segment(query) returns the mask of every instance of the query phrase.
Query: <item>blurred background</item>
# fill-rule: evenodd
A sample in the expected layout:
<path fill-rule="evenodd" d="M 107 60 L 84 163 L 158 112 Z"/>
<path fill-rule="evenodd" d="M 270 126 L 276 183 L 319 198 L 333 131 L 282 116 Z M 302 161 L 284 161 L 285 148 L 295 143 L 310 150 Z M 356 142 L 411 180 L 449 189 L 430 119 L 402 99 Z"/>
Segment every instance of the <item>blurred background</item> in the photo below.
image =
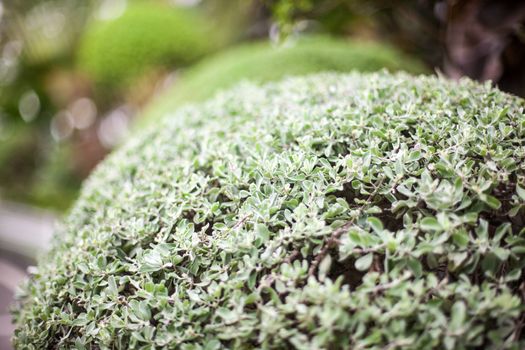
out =
<path fill-rule="evenodd" d="M 68 209 L 78 194 L 83 180 L 104 157 L 127 138 L 171 115 L 180 105 L 201 101 L 242 80 L 271 81 L 287 76 L 324 71 L 372 71 L 383 69 L 442 75 L 455 79 L 465 76 L 481 81 L 491 80 L 503 90 L 521 96 L 525 96 L 525 2 L 510 0 L 250 0 L 0 0 L 0 349 L 10 349 L 9 340 L 11 332 L 9 306 L 19 281 L 25 277 L 27 269 L 47 247 L 55 224 Z"/>

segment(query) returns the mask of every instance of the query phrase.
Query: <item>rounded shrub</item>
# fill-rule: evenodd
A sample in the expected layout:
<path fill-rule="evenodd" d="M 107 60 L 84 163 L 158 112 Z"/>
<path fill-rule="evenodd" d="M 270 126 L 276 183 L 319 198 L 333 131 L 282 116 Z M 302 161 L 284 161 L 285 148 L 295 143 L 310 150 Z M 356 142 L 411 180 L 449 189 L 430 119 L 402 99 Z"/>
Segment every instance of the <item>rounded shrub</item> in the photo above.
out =
<path fill-rule="evenodd" d="M 83 193 L 56 237 L 54 248 L 42 261 L 20 295 L 16 318 L 15 344 L 18 348 L 183 349 L 259 348 L 338 349 L 523 349 L 525 345 L 523 296 L 525 255 L 525 101 L 466 79 L 457 83 L 434 77 L 414 77 L 403 73 L 343 74 L 330 73 L 289 79 L 261 86 L 246 83 L 201 105 L 187 107 L 127 143 L 100 166 L 84 185 Z"/>
<path fill-rule="evenodd" d="M 94 81 L 102 86 L 117 87 L 125 86 L 151 69 L 162 67 L 183 66 L 192 62 L 199 58 L 209 51 L 214 44 L 212 35 L 207 29 L 207 22 L 192 9 L 178 8 L 151 2 L 138 1 L 130 3 L 124 13 L 115 19 L 109 20 L 97 20 L 90 23 L 81 42 L 79 52 L 79 67 L 89 75 Z"/>
<path fill-rule="evenodd" d="M 346 72 L 354 70 L 365 72 L 376 71 L 385 68 L 392 71 L 403 70 L 414 73 L 421 73 L 426 70 L 420 62 L 403 54 L 392 47 L 382 44 L 372 42 L 343 40 L 324 36 L 302 37 L 295 42 L 278 47 L 268 42 L 248 43 L 225 51 L 205 59 L 190 69 L 163 94 L 146 109 L 143 119 L 155 119 L 164 114 L 173 112 L 174 108 L 184 103 L 200 101 L 209 98 L 218 91 L 230 87 L 243 80 L 249 80 L 257 82 L 267 82 L 279 80 L 286 76 L 301 75 L 325 71 Z"/>

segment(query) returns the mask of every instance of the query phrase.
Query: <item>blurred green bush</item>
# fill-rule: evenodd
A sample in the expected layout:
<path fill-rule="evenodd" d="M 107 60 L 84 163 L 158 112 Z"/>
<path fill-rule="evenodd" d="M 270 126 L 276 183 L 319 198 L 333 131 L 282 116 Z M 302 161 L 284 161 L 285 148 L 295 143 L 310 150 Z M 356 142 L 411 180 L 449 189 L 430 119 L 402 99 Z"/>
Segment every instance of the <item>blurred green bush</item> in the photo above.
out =
<path fill-rule="evenodd" d="M 23 124 L 18 125 L 12 124 L 1 133 L 0 142 L 0 197 L 26 203 L 45 208 L 62 211 L 68 208 L 76 197 L 80 184 L 80 178 L 74 169 L 72 159 L 71 148 L 44 140 L 39 129 Z"/>
<path fill-rule="evenodd" d="M 66 147 L 54 144 L 48 152 L 47 157 L 35 173 L 34 181 L 29 193 L 29 201 L 34 205 L 40 207 L 49 208 L 61 211 L 67 210 L 76 198 L 78 194 L 83 176 L 80 175 L 75 167 L 75 161 L 72 147 Z"/>
<path fill-rule="evenodd" d="M 168 69 L 188 65 L 221 43 L 207 30 L 210 26 L 201 7 L 192 8 L 169 6 L 166 1 L 151 2 L 138 0 L 130 0 L 121 16 L 106 20 L 96 19 L 101 13 L 102 2 L 83 3 L 79 0 L 58 0 L 53 2 L 31 3 L 5 6 L 11 16 L 0 24 L 0 32 L 7 34 L 0 38 L 0 45 L 6 45 L 0 53 L 0 78 L 8 58 L 17 63 L 10 74 L 0 82 L 0 197 L 60 210 L 68 207 L 78 190 L 79 183 L 86 174 L 90 158 L 101 158 L 107 150 L 97 143 L 97 122 L 81 129 L 68 124 L 66 135 L 57 137 L 53 132 L 59 116 L 65 112 L 73 116 L 69 110 L 73 102 L 80 98 L 89 98 L 95 103 L 99 119 L 118 105 L 136 101 L 144 89 L 146 97 L 158 77 Z M 86 150 L 75 146 L 79 140 L 93 140 L 89 146 L 101 154 L 86 156 Z M 149 79 L 150 87 L 143 83 L 143 78 Z M 4 58 L 9 48 L 11 52 L 9 57 Z"/>
<path fill-rule="evenodd" d="M 219 90 L 229 87 L 242 80 L 250 80 L 258 82 L 265 82 L 278 80 L 286 76 L 299 75 L 323 71 L 335 71 L 342 72 L 354 70 L 365 72 L 379 70 L 385 68 L 391 71 L 403 70 L 414 73 L 426 72 L 424 66 L 414 58 L 408 57 L 394 48 L 387 45 L 368 41 L 357 41 L 345 40 L 322 36 L 303 37 L 294 42 L 277 47 L 269 42 L 247 43 L 217 54 L 204 60 L 191 68 L 163 94 L 147 107 L 143 116 L 145 120 L 155 119 L 183 103 L 200 101 L 210 97 Z"/>
<path fill-rule="evenodd" d="M 14 125 L 4 126 L 0 131 L 0 185 L 0 196 L 16 197 L 16 193 L 21 193 L 26 189 L 24 185 L 29 179 L 36 167 L 38 150 L 38 130 L 26 126 L 22 124 L 18 125 Z"/>
<path fill-rule="evenodd" d="M 102 88 L 120 88 L 159 66 L 183 66 L 195 61 L 213 48 L 215 43 L 204 19 L 194 9 L 169 7 L 160 3 L 132 2 L 122 15 L 112 20 L 97 20 L 89 23 L 79 48 L 79 67 Z"/>

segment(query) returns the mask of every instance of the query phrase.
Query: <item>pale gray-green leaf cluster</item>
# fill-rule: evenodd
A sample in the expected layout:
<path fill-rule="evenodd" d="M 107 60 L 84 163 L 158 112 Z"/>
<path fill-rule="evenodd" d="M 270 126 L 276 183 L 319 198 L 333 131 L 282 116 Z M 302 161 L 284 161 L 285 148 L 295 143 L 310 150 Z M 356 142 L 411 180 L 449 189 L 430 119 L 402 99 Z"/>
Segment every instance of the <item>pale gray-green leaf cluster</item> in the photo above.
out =
<path fill-rule="evenodd" d="M 381 73 L 365 74 L 317 74 L 262 86 L 244 84 L 199 106 L 186 107 L 121 148 L 100 166 L 84 186 L 83 194 L 58 233 L 53 250 L 40 264 L 18 300 L 15 343 L 18 349 L 66 348 L 85 349 L 253 349 L 521 349 L 525 347 L 524 313 L 525 217 L 525 102 L 492 87 L 465 80 L 455 83 L 440 78 Z"/>

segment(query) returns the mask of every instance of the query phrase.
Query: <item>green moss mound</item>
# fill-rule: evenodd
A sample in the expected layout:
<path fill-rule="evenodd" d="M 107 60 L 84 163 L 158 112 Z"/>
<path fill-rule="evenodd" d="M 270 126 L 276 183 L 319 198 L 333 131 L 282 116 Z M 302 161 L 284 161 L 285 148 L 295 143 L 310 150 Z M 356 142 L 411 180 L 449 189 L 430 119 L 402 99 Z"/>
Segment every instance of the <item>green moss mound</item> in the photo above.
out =
<path fill-rule="evenodd" d="M 385 68 L 392 71 L 403 70 L 413 73 L 421 73 L 426 71 L 421 63 L 414 59 L 409 57 L 386 45 L 372 42 L 344 40 L 320 36 L 301 38 L 295 42 L 279 47 L 275 46 L 268 42 L 250 43 L 224 51 L 204 60 L 193 67 L 177 82 L 147 108 L 143 116 L 145 120 L 155 120 L 164 114 L 173 112 L 174 108 L 186 103 L 201 101 L 211 97 L 220 90 L 230 87 L 243 80 L 249 80 L 257 82 L 267 82 L 279 80 L 286 76 L 301 75 L 325 71 L 346 72 L 353 70 L 364 72 L 371 72 Z"/>
<path fill-rule="evenodd" d="M 159 67 L 178 67 L 186 65 L 194 61 L 210 51 L 214 44 L 212 33 L 208 32 L 206 22 L 198 13 L 190 9 L 169 7 L 161 4 L 143 1 L 130 3 L 124 13 L 116 19 L 105 21 L 94 21 L 88 27 L 80 46 L 79 67 L 89 75 L 95 82 L 104 87 L 123 87 L 151 69 Z"/>
<path fill-rule="evenodd" d="M 433 77 L 382 74 L 333 74 L 294 78 L 262 86 L 244 84 L 200 106 L 184 108 L 120 149 L 102 164 L 84 186 L 82 196 L 57 235 L 56 243 L 20 296 L 15 343 L 18 348 L 182 349 L 261 348 L 335 349 L 344 348 L 367 349 L 522 349 L 525 345 L 523 296 L 525 179 L 525 101 L 468 80 L 456 83 Z"/>

